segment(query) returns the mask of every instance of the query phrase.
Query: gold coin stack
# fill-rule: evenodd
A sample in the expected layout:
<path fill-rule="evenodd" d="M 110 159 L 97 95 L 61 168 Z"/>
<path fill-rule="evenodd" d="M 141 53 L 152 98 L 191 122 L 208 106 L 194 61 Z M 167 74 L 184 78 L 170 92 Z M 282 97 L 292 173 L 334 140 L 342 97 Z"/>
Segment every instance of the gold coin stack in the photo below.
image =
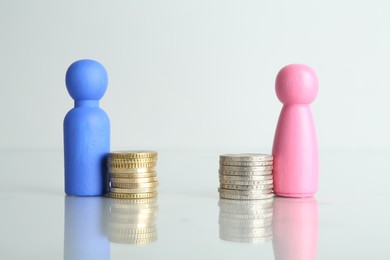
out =
<path fill-rule="evenodd" d="M 157 198 L 152 198 L 148 199 L 110 199 L 110 206 L 108 228 L 108 237 L 111 242 L 121 244 L 144 245 L 150 244 L 157 240 L 157 234 L 156 221 L 158 209 Z"/>
<path fill-rule="evenodd" d="M 142 199 L 153 198 L 157 197 L 158 185 L 156 170 L 157 156 L 157 152 L 153 151 L 122 151 L 118 152 L 110 152 L 107 163 L 109 175 L 108 197 L 124 199 Z"/>

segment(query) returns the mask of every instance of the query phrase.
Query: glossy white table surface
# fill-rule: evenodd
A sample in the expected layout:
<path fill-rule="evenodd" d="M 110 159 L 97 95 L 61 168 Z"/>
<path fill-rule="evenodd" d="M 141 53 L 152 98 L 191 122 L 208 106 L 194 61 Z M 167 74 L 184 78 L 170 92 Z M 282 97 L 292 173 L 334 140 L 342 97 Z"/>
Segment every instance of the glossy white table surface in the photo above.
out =
<path fill-rule="evenodd" d="M 262 243 L 240 243 L 222 240 L 232 234 L 228 220 L 221 224 L 220 211 L 226 211 L 218 196 L 218 154 L 231 151 L 213 151 L 189 150 L 159 151 L 158 178 L 160 183 L 155 222 L 157 238 L 155 242 L 141 246 L 112 242 L 112 224 L 115 220 L 110 210 L 118 205 L 116 200 L 99 197 L 86 198 L 66 197 L 63 192 L 63 164 L 62 151 L 22 150 L 1 150 L 0 217 L 0 259 L 208 259 L 380 259 L 390 259 L 390 209 L 389 202 L 390 151 L 369 149 L 353 150 L 321 150 L 321 173 L 320 188 L 315 200 L 288 200 L 276 197 L 271 205 L 273 221 L 265 232 L 271 232 L 271 236 Z M 249 220 L 260 216 L 248 216 L 248 206 L 238 204 L 227 208 L 228 211 L 244 211 Z M 127 224 L 140 221 L 133 218 L 137 208 L 132 206 Z M 243 235 L 252 232 L 248 229 L 235 231 Z"/>

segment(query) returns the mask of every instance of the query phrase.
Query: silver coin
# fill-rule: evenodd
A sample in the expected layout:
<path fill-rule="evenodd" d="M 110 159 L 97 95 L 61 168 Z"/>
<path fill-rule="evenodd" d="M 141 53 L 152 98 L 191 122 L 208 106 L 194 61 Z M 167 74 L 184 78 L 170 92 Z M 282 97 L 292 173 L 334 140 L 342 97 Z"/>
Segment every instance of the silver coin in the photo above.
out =
<path fill-rule="evenodd" d="M 223 203 L 218 203 L 219 205 L 220 210 L 225 210 L 241 212 L 241 213 L 248 212 L 248 213 L 257 211 L 258 210 L 271 210 L 273 209 L 273 205 L 268 203 L 263 205 L 261 204 L 257 205 L 249 204 L 238 205 Z"/>
<path fill-rule="evenodd" d="M 260 228 L 268 228 L 272 229 L 272 220 L 270 223 L 269 221 L 262 224 L 258 224 L 252 225 L 251 223 L 245 224 L 240 224 L 234 225 L 230 224 L 233 222 L 226 222 L 223 224 L 220 223 L 219 226 L 221 228 L 227 229 L 232 228 L 240 230 L 243 229 Z"/>
<path fill-rule="evenodd" d="M 273 192 L 273 190 L 272 189 L 256 190 L 233 190 L 220 188 L 218 189 L 219 193 L 231 194 L 242 195 L 249 195 L 264 194 L 268 194 Z"/>
<path fill-rule="evenodd" d="M 246 228 L 246 229 L 250 228 L 263 227 L 272 226 L 272 218 L 254 219 L 233 219 L 229 218 L 219 217 L 219 219 L 218 223 L 221 225 L 225 225 L 231 227 L 242 228 L 242 229 Z"/>
<path fill-rule="evenodd" d="M 253 215 L 260 214 L 269 213 L 273 213 L 273 208 L 271 207 L 266 208 L 258 207 L 249 207 L 251 208 L 245 207 L 228 207 L 222 206 L 224 207 L 220 207 L 220 213 L 239 214 Z"/>
<path fill-rule="evenodd" d="M 273 160 L 273 156 L 269 154 L 251 153 L 242 153 L 238 154 L 224 154 L 220 155 L 220 160 L 231 161 L 268 161 Z"/>
<path fill-rule="evenodd" d="M 239 229 L 223 228 L 222 229 L 220 225 L 220 232 L 219 230 L 220 235 L 235 237 L 251 238 L 258 237 L 263 237 L 272 235 L 273 232 L 271 227 L 256 228 L 250 229 Z"/>
<path fill-rule="evenodd" d="M 250 167 L 267 166 L 271 166 L 273 165 L 273 161 L 256 161 L 250 162 L 246 161 L 244 162 L 238 161 L 234 161 L 220 160 L 220 165 L 227 166 L 231 166 L 246 167 Z"/>
<path fill-rule="evenodd" d="M 244 228 L 263 227 L 272 225 L 273 215 L 269 217 L 259 218 L 233 218 L 219 215 L 219 224 L 222 224 L 238 228 Z"/>
<path fill-rule="evenodd" d="M 272 179 L 268 180 L 261 180 L 249 181 L 251 180 L 246 181 L 230 180 L 220 179 L 220 184 L 231 185 L 259 185 L 272 184 L 273 182 L 273 180 Z"/>
<path fill-rule="evenodd" d="M 230 185 L 222 184 L 221 183 L 220 188 L 234 190 L 255 190 L 253 191 L 260 190 L 269 189 L 273 189 L 273 184 L 261 185 Z"/>
<path fill-rule="evenodd" d="M 230 242 L 240 243 L 253 244 L 264 244 L 272 240 L 273 238 L 272 236 L 256 238 L 239 238 L 227 236 L 221 236 L 220 234 L 220 239 Z"/>
<path fill-rule="evenodd" d="M 273 212 L 273 207 L 268 207 L 250 206 L 251 207 L 239 206 L 234 207 L 232 206 L 220 206 L 220 212 L 224 212 L 238 214 L 252 214 L 254 215 L 260 213 L 260 214 L 264 213 L 268 213 Z"/>
<path fill-rule="evenodd" d="M 254 206 L 269 207 L 273 207 L 273 196 L 272 198 L 266 199 L 260 201 L 246 200 L 233 200 L 220 198 L 218 202 L 218 205 L 221 206 L 229 206 L 233 207 L 240 206 L 244 207 L 249 206 Z"/>
<path fill-rule="evenodd" d="M 273 202 L 261 203 L 268 200 L 256 201 L 250 201 L 252 200 L 246 201 L 235 201 L 223 199 L 221 197 L 218 204 L 220 208 L 229 208 L 243 210 L 243 211 L 247 210 L 266 209 L 272 209 L 273 207 Z M 225 201 L 240 202 L 244 202 L 244 204 L 240 204 L 228 203 Z M 246 202 L 255 202 L 250 204 Z"/>
<path fill-rule="evenodd" d="M 219 174 L 225 175 L 236 176 L 252 176 L 267 175 L 271 175 L 273 174 L 272 170 L 266 171 L 231 171 L 219 170 Z"/>
<path fill-rule="evenodd" d="M 273 170 L 273 166 L 253 166 L 228 166 L 220 165 L 220 169 L 221 171 L 234 172 L 241 171 L 248 172 L 265 171 L 271 171 Z"/>
<path fill-rule="evenodd" d="M 220 197 L 223 198 L 227 199 L 244 200 L 255 200 L 268 199 L 274 196 L 272 192 L 272 194 L 265 194 L 247 195 L 242 195 L 232 194 L 220 193 Z"/>
<path fill-rule="evenodd" d="M 254 214 L 241 214 L 233 213 L 221 212 L 219 213 L 221 218 L 240 219 L 259 219 L 268 218 L 272 218 L 273 214 L 272 210 L 271 212 Z"/>
<path fill-rule="evenodd" d="M 273 180 L 273 176 L 272 175 L 256 176 L 237 176 L 223 175 L 219 174 L 219 179 L 225 181 L 258 181 Z"/>

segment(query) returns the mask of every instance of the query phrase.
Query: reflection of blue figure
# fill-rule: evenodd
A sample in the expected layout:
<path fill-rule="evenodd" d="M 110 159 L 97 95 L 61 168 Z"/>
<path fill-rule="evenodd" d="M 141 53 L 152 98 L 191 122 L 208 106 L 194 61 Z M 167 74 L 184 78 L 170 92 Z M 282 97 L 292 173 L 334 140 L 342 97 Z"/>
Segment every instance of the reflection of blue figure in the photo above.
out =
<path fill-rule="evenodd" d="M 87 198 L 73 197 L 65 196 L 65 219 L 64 242 L 64 260 L 110 260 L 110 244 L 105 233 L 105 228 L 106 222 L 104 209 L 105 198 L 97 197 Z"/>
<path fill-rule="evenodd" d="M 84 196 L 95 196 L 105 194 L 106 171 L 105 158 L 109 152 L 110 146 L 110 124 L 108 116 L 103 110 L 99 108 L 99 101 L 103 96 L 107 88 L 108 78 L 106 71 L 100 63 L 92 60 L 81 60 L 72 64 L 67 71 L 66 76 L 66 85 L 69 93 L 75 101 L 75 107 L 69 111 L 64 120 L 64 150 L 65 172 L 65 193 L 69 195 Z"/>

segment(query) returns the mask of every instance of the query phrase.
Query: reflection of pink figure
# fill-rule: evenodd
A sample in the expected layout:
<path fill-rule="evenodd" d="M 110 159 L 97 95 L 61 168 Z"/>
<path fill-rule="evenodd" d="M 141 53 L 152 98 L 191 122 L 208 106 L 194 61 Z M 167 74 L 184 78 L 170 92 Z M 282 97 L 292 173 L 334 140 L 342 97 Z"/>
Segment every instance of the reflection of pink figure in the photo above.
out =
<path fill-rule="evenodd" d="M 316 133 L 313 117 L 309 105 L 316 98 L 318 91 L 318 81 L 315 73 L 309 66 L 297 64 L 293 64 L 285 67 L 278 73 L 275 86 L 277 96 L 283 105 L 276 130 L 273 147 L 274 165 L 273 173 L 274 177 L 274 191 L 276 195 L 287 197 L 310 197 L 314 195 L 318 188 L 319 163 Z"/>
<path fill-rule="evenodd" d="M 312 260 L 316 259 L 317 252 L 318 232 L 318 205 L 315 198 L 295 199 L 278 197 L 274 199 L 273 222 L 273 245 L 275 257 L 276 260 Z"/>

